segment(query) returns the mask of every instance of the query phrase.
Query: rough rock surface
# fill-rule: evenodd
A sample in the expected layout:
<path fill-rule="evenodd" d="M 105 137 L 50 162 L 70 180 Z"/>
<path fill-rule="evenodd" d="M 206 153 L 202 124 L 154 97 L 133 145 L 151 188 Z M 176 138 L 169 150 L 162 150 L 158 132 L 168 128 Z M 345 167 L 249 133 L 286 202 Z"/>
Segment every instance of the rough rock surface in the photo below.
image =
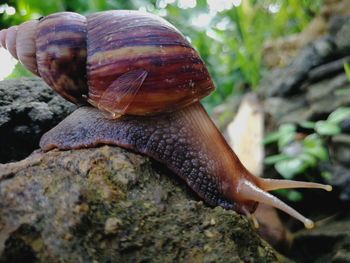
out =
<path fill-rule="evenodd" d="M 343 67 L 344 63 L 350 61 L 350 17 L 344 18 L 342 25 L 330 26 L 332 30 L 325 36 L 311 43 L 300 51 L 298 55 L 287 67 L 273 70 L 263 79 L 259 92 L 261 96 L 265 99 L 265 108 L 271 119 L 270 124 L 278 125 L 282 123 L 291 122 L 300 122 L 306 120 L 316 120 L 326 116 L 338 107 L 350 104 L 350 92 L 346 92 L 350 86 Z M 339 20 L 334 19 L 335 23 Z"/>
<path fill-rule="evenodd" d="M 23 78 L 25 79 L 8 80 L 0 82 L 0 163 L 3 163 L 16 160 L 20 160 L 29 155 L 32 151 L 38 147 L 38 143 L 41 135 L 59 122 L 73 110 L 75 106 L 54 93 L 45 83 L 38 78 Z"/>
<path fill-rule="evenodd" d="M 182 181 L 167 172 L 163 174 L 155 173 L 149 159 L 116 147 L 103 146 L 99 148 L 70 151 L 52 151 L 45 154 L 38 152 L 19 162 L 0 165 L 0 262 L 191 262 L 274 262 L 283 260 L 273 249 L 260 239 L 248 220 L 232 211 L 227 211 L 220 208 L 209 208 L 195 197 Z"/>

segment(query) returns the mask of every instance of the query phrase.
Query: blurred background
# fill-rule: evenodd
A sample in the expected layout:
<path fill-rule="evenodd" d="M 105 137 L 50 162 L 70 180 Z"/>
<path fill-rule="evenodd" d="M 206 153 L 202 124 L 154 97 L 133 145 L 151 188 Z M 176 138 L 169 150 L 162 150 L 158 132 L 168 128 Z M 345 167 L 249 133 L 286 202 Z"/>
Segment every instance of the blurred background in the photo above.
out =
<path fill-rule="evenodd" d="M 199 0 L 132 0 L 128 1 L 116 0 L 90 0 L 86 1 L 52 0 L 41 1 L 33 0 L 11 0 L 1 1 L 0 10 L 0 28 L 6 28 L 30 19 L 35 19 L 59 11 L 74 11 L 82 14 L 111 9 L 133 9 L 150 12 L 164 17 L 180 29 L 198 51 L 206 63 L 217 87 L 216 92 L 205 99 L 204 103 L 209 111 L 230 97 L 247 89 L 257 89 L 263 73 L 262 54 L 263 43 L 267 40 L 289 35 L 302 31 L 319 11 L 321 6 L 321 0 Z M 0 49 L 0 79 L 29 75 L 29 73 L 9 57 L 8 53 Z"/>

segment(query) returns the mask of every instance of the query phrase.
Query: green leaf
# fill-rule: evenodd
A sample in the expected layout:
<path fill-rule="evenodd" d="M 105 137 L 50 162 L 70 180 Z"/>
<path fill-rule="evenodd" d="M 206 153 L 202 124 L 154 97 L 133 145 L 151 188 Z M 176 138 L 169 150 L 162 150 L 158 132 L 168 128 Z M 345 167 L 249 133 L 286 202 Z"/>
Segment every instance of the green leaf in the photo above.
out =
<path fill-rule="evenodd" d="M 279 150 L 282 150 L 282 148 L 291 142 L 295 139 L 295 134 L 296 133 L 293 132 L 289 133 L 281 134 L 280 139 L 279 137 L 278 144 Z"/>
<path fill-rule="evenodd" d="M 296 125 L 294 124 L 282 124 L 279 129 L 280 133 L 286 134 L 287 133 L 292 133 L 296 131 Z"/>
<path fill-rule="evenodd" d="M 301 160 L 309 167 L 315 167 L 317 164 L 317 158 L 309 153 L 304 152 L 304 153 L 301 154 L 297 157 Z"/>
<path fill-rule="evenodd" d="M 305 148 L 303 152 L 311 155 L 315 157 L 319 160 L 324 161 L 328 160 L 328 153 L 325 147 L 321 146 L 316 146 L 318 147 L 309 148 Z"/>
<path fill-rule="evenodd" d="M 263 140 L 263 143 L 264 145 L 272 143 L 278 141 L 279 137 L 280 138 L 281 135 L 278 131 L 276 132 L 269 133 L 268 136 L 267 134 Z"/>
<path fill-rule="evenodd" d="M 345 119 L 350 117 L 350 107 L 341 107 L 337 109 L 330 114 L 327 119 L 330 122 L 336 124 L 338 124 Z"/>
<path fill-rule="evenodd" d="M 336 124 L 332 122 L 328 121 L 318 121 L 315 126 L 315 130 L 318 134 L 326 136 L 330 136 L 339 134 L 341 131 L 340 127 Z"/>
<path fill-rule="evenodd" d="M 314 133 L 312 134 L 311 134 L 304 138 L 303 142 L 303 146 L 305 147 L 309 147 L 310 148 L 315 147 L 319 145 L 323 145 L 323 142 L 318 134 Z"/>
<path fill-rule="evenodd" d="M 304 154 L 309 154 L 315 157 L 317 158 L 315 159 L 321 160 L 323 161 L 328 160 L 328 153 L 326 148 L 324 147 L 323 142 L 320 137 L 316 134 L 312 134 L 308 136 L 303 140 L 303 148 Z"/>
<path fill-rule="evenodd" d="M 299 192 L 294 190 L 290 190 L 287 192 L 287 196 L 288 200 L 295 202 L 301 201 L 303 198 L 302 194 Z"/>
<path fill-rule="evenodd" d="M 344 69 L 348 79 L 350 82 L 350 67 L 349 63 L 344 63 Z"/>
<path fill-rule="evenodd" d="M 314 129 L 315 125 L 315 122 L 307 121 L 305 121 L 299 124 L 299 125 L 304 128 L 309 129 Z"/>
<path fill-rule="evenodd" d="M 304 171 L 305 169 L 305 167 L 303 161 L 297 158 L 292 158 L 294 159 L 285 160 L 278 162 L 275 164 L 275 168 L 281 175 L 283 177 L 286 179 L 292 179 L 295 175 L 300 173 Z"/>
<path fill-rule="evenodd" d="M 268 165 L 274 164 L 280 161 L 286 160 L 290 158 L 288 155 L 282 154 L 275 154 L 277 155 L 272 155 L 265 158 L 264 163 Z"/>

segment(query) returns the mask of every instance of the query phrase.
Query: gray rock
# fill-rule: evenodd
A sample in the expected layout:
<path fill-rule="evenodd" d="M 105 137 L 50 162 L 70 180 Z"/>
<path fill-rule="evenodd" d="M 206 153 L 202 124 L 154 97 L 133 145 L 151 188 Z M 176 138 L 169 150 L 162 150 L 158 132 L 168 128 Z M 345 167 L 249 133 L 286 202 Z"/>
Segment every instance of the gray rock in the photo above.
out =
<path fill-rule="evenodd" d="M 145 157 L 114 147 L 104 146 L 100 148 L 58 152 L 36 153 L 24 160 L 17 163 L 0 165 L 0 262 L 175 262 L 280 262 L 286 260 L 259 238 L 257 233 L 247 218 L 221 208 L 211 208 L 196 199 L 182 181 L 168 174 L 158 174 L 152 169 L 150 161 Z"/>
<path fill-rule="evenodd" d="M 333 147 L 332 151 L 333 151 L 334 158 L 344 166 L 346 167 L 350 167 L 350 135 L 341 134 L 332 137 L 332 143 Z"/>
<path fill-rule="evenodd" d="M 45 83 L 38 78 L 23 78 L 25 79 L 8 80 L 0 82 L 0 163 L 4 163 L 10 161 L 19 160 L 29 155 L 34 149 L 38 148 L 38 143 L 41 135 L 59 122 L 73 110 L 75 106 L 54 93 Z"/>
<path fill-rule="evenodd" d="M 275 69 L 263 78 L 258 92 L 264 97 L 284 97 L 296 94 L 300 92 L 300 89 L 303 83 L 308 77 L 308 72 L 313 68 L 321 64 L 331 55 L 334 49 L 334 44 L 331 38 L 325 37 L 311 43 L 311 44 L 301 50 L 297 57 L 285 68 L 281 69 Z"/>
<path fill-rule="evenodd" d="M 338 49 L 343 52 L 347 53 L 347 49 L 348 51 L 350 48 L 350 43 L 349 39 L 350 35 L 350 20 L 347 20 L 335 35 L 335 42 L 337 46 Z"/>

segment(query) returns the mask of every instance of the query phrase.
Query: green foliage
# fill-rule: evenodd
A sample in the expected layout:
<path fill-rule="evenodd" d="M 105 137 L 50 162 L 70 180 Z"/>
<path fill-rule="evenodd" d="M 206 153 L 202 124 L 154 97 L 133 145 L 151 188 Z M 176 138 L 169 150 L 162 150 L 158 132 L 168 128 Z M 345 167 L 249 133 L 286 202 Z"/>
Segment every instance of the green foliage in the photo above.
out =
<path fill-rule="evenodd" d="M 265 158 L 265 164 L 274 165 L 279 174 L 286 179 L 292 179 L 297 175 L 304 173 L 308 169 L 316 166 L 319 161 L 324 161 L 328 159 L 328 155 L 321 137 L 316 133 L 309 135 L 302 139 L 297 140 L 296 125 L 286 124 L 285 125 L 281 125 L 278 131 L 270 134 L 265 138 L 265 143 L 277 143 L 279 152 L 279 154 L 269 156 Z"/>
<path fill-rule="evenodd" d="M 264 162 L 268 165 L 273 165 L 278 173 L 285 179 L 292 179 L 299 175 L 305 174 L 317 166 L 319 162 L 325 161 L 329 159 L 326 143 L 327 138 L 341 133 L 340 123 L 344 120 L 350 117 L 350 107 L 340 107 L 331 113 L 326 120 L 321 120 L 314 122 L 304 122 L 299 124 L 300 127 L 313 130 L 313 132 L 305 137 L 299 138 L 297 131 L 297 126 L 294 124 L 284 124 L 279 127 L 278 131 L 271 133 L 264 138 L 264 144 L 277 143 L 279 154 L 266 157 Z M 279 192 L 293 202 L 299 200 L 303 197 L 295 191 L 291 193 L 289 189 L 286 191 Z M 323 172 L 319 175 L 324 179 L 329 179 L 331 175 L 327 172 Z"/>
<path fill-rule="evenodd" d="M 33 74 L 26 69 L 19 63 L 18 62 L 15 66 L 15 67 L 11 74 L 7 76 L 7 79 L 12 79 L 22 77 L 29 77 Z"/>
<path fill-rule="evenodd" d="M 199 52 L 206 63 L 217 87 L 216 91 L 210 96 L 206 98 L 204 102 L 209 109 L 218 104 L 236 92 L 241 92 L 244 87 L 255 89 L 259 83 L 261 76 L 261 51 L 264 40 L 278 37 L 301 31 L 307 24 L 320 7 L 321 0 L 263 0 L 259 1 L 253 0 L 235 1 L 193 0 L 191 5 L 184 5 L 185 1 L 188 3 L 192 1 L 172 0 L 132 0 L 128 1 L 116 0 L 79 0 L 75 1 L 63 0 L 48 0 L 44 1 L 30 0 L 9 0 L 3 2 L 2 8 L 6 5 L 16 8 L 16 14 L 9 15 L 4 12 L 0 15 L 0 27 L 5 27 L 55 12 L 62 11 L 73 11 L 85 14 L 97 11 L 112 9 L 139 9 L 163 16 L 179 28 Z M 22 72 L 17 72 L 11 76 L 19 76 Z"/>

